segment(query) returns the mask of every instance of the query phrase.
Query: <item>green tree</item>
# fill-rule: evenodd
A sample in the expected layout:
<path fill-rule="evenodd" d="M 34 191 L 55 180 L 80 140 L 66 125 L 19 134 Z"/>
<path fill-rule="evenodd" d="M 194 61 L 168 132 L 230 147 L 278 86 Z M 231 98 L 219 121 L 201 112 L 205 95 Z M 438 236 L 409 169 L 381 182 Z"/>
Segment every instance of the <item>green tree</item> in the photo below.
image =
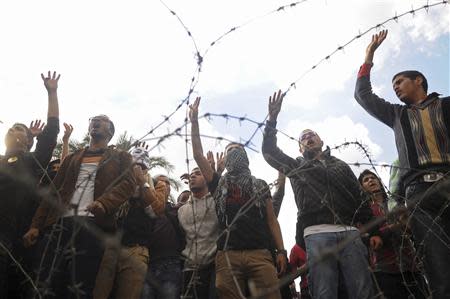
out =
<path fill-rule="evenodd" d="M 152 170 L 161 169 L 169 174 L 167 176 L 173 188 L 178 191 L 181 188 L 182 184 L 178 179 L 169 175 L 174 171 L 174 166 L 163 156 L 150 156 L 150 172 L 153 176 L 159 173 L 152 171 Z M 114 147 L 120 150 L 127 151 L 133 146 L 136 141 L 132 135 L 128 135 L 127 131 L 126 131 L 119 135 Z M 69 154 L 72 153 L 89 145 L 90 138 L 89 133 L 86 133 L 81 142 L 74 139 L 70 139 L 69 144 Z M 56 159 L 60 158 L 62 150 L 62 140 L 59 140 L 57 144 L 53 153 L 53 158 Z"/>
<path fill-rule="evenodd" d="M 69 154 L 74 152 L 85 147 L 89 145 L 90 139 L 89 133 L 86 133 L 83 138 L 82 141 L 79 141 L 74 139 L 70 139 L 69 142 Z M 61 156 L 63 143 L 61 139 L 59 140 L 58 140 L 57 144 L 53 152 L 53 159 L 59 159 Z"/>
<path fill-rule="evenodd" d="M 117 141 L 115 145 L 116 148 L 120 150 L 127 151 L 132 147 L 135 141 L 133 137 L 130 135 L 129 137 L 127 131 L 125 131 L 125 132 L 119 135 Z"/>

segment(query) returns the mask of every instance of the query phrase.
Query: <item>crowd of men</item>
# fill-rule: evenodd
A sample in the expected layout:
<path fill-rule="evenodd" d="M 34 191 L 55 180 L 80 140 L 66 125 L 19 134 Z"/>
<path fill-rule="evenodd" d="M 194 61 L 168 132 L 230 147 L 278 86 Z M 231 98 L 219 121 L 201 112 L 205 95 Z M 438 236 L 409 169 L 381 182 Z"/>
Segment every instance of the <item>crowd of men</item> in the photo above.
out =
<path fill-rule="evenodd" d="M 277 118 L 281 111 L 284 95 L 280 90 L 269 97 L 268 114 L 262 145 L 262 153 L 267 163 L 278 171 L 275 191 L 272 195 L 269 185 L 250 171 L 250 162 L 244 146 L 238 143 L 228 143 L 221 155 L 203 152 L 198 117 L 200 97 L 190 106 L 191 138 L 193 156 L 197 166 L 181 177 L 187 180 L 190 189 L 180 193 L 176 202 L 170 202 L 171 184 L 167 176 L 150 174 L 151 162 L 148 146 L 138 143 L 126 152 L 109 145 L 115 131 L 114 122 L 104 114 L 89 119 L 89 145 L 72 153 L 68 153 L 68 141 L 73 128 L 65 124 L 61 159 L 51 161 L 59 133 L 58 82 L 61 76 L 50 72 L 42 77 L 48 96 L 48 112 L 46 125 L 37 120 L 29 126 L 16 122 L 5 136 L 6 152 L 0 159 L 0 298 L 242 298 L 450 298 L 450 99 L 428 91 L 427 79 L 419 71 L 402 71 L 392 78 L 393 89 L 403 105 L 389 103 L 372 92 L 370 76 L 375 51 L 387 37 L 387 30 L 372 36 L 357 77 L 355 99 L 367 112 L 394 130 L 398 156 L 396 193 L 388 192 L 374 170 L 364 170 L 357 178 L 349 165 L 334 156 L 317 133 L 311 129 L 302 130 L 298 139 L 300 156 L 295 158 L 287 155 L 277 145 Z M 286 177 L 290 181 L 298 210 L 296 222 L 296 244 L 288 254 L 277 218 L 283 201 Z M 293 279 L 301 275 L 300 291 L 296 291 Z M 36 138 L 35 151 L 31 151 Z"/>

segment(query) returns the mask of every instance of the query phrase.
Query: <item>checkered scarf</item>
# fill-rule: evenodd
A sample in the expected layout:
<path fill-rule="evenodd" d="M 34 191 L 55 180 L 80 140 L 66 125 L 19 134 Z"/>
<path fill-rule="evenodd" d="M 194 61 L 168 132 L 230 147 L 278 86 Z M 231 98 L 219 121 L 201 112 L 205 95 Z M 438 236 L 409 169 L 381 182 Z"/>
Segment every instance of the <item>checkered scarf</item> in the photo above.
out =
<path fill-rule="evenodd" d="M 249 166 L 248 156 L 243 148 L 238 147 L 226 154 L 225 167 L 227 171 L 219 180 L 217 191 L 215 196 L 219 220 L 226 222 L 226 200 L 228 196 L 228 186 L 235 185 L 239 187 L 241 191 L 241 197 L 246 197 L 250 198 L 259 193 L 256 189 L 256 178 L 252 176 Z"/>

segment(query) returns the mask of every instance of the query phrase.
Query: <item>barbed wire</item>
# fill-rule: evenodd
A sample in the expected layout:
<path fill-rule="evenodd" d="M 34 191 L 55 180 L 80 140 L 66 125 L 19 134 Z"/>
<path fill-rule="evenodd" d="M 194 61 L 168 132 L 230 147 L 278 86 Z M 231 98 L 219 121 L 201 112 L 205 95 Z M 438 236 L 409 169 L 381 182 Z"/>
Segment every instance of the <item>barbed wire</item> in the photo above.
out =
<path fill-rule="evenodd" d="M 191 79 L 190 87 L 187 95 L 176 108 L 175 110 L 170 113 L 160 122 L 139 139 L 137 140 L 139 141 L 152 134 L 165 123 L 169 121 L 183 105 L 188 106 L 190 97 L 195 91 L 195 88 L 200 78 L 201 69 L 204 62 L 204 58 L 206 54 L 217 42 L 233 32 L 236 32 L 237 28 L 241 28 L 257 19 L 282 11 L 288 8 L 296 7 L 307 0 L 294 2 L 277 8 L 261 16 L 252 18 L 241 26 L 235 26 L 211 43 L 205 54 L 201 55 L 200 51 L 191 31 L 176 12 L 168 7 L 162 0 L 159 0 L 168 10 L 173 16 L 175 16 L 184 29 L 194 45 L 196 61 L 197 67 Z M 448 4 L 448 0 L 444 0 L 432 4 L 428 4 L 416 9 L 413 8 L 405 12 L 398 15 L 397 13 L 393 16 L 369 28 L 355 36 L 337 48 L 320 60 L 296 79 L 290 83 L 287 89 L 282 93 L 285 95 L 293 88 L 309 73 L 314 70 L 325 61 L 329 60 L 334 55 L 358 39 L 366 35 L 373 30 L 377 30 L 386 24 L 393 21 L 398 22 L 398 20 L 405 16 L 410 14 L 414 16 L 418 12 L 424 10 L 427 12 L 431 8 L 442 5 Z M 246 143 L 248 145 L 256 134 L 260 127 L 258 127 Z M 261 123 L 267 119 L 268 114 L 264 119 Z"/>
<path fill-rule="evenodd" d="M 187 130 L 188 123 L 187 116 L 182 125 L 167 134 L 150 138 L 145 138 L 149 135 L 153 134 L 173 117 L 184 105 L 188 106 L 190 97 L 195 92 L 195 88 L 200 79 L 200 75 L 204 58 L 211 48 L 228 35 L 260 18 L 279 12 L 285 9 L 295 7 L 307 0 L 303 0 L 282 6 L 263 15 L 252 18 L 238 26 L 233 27 L 213 41 L 202 56 L 193 35 L 177 13 L 169 8 L 162 0 L 161 2 L 179 21 L 190 37 L 194 46 L 197 66 L 190 83 L 188 94 L 175 109 L 145 135 L 137 141 L 156 141 L 156 143 L 149 151 L 162 147 L 164 143 L 172 137 L 183 137 L 185 144 L 186 165 L 189 173 L 189 159 L 188 154 L 189 136 Z M 380 28 L 389 22 L 396 21 L 400 18 L 409 14 L 415 15 L 416 12 L 423 10 L 428 11 L 431 7 L 448 4 L 448 1 L 442 1 L 431 5 L 427 4 L 420 8 L 411 10 L 386 20 L 374 26 L 359 34 L 320 60 L 313 66 L 290 84 L 284 94 L 288 93 L 306 75 L 338 52 L 342 50 L 357 39 L 371 31 Z M 331 148 L 339 150 L 354 146 L 361 151 L 368 162 L 347 162 L 348 165 L 359 167 L 366 165 L 377 171 L 377 167 L 388 167 L 401 169 L 400 167 L 384 163 L 380 164 L 375 163 L 368 147 L 357 141 L 346 141 Z M 212 118 L 219 118 L 232 119 L 241 122 L 249 122 L 257 127 L 249 139 L 238 142 L 246 148 L 258 152 L 253 147 L 251 142 L 257 132 L 265 126 L 265 118 L 261 123 L 244 116 L 234 116 L 226 113 L 220 114 L 206 113 L 202 116 L 207 119 Z M 242 205 L 232 221 L 221 233 L 218 239 L 225 234 L 228 241 L 237 220 L 244 216 L 255 205 L 256 201 L 251 199 Z M 81 252 L 73 251 L 74 237 L 85 223 L 76 223 L 78 230 L 73 231 L 71 240 L 61 251 L 69 254 L 72 259 Z M 51 201 L 52 207 L 62 212 L 66 211 L 66 206 L 62 204 L 61 197 L 53 182 L 51 187 L 57 197 L 56 201 Z M 111 241 L 110 237 L 101 231 L 92 226 L 87 229 L 104 244 Z M 353 240 L 349 239 L 343 242 L 336 247 L 322 254 L 320 261 L 336 253 Z M 117 182 L 127 176 L 132 166 L 130 166 L 107 187 L 105 193 L 109 192 Z M 386 220 L 386 216 L 363 226 L 362 232 L 370 230 Z M 236 142 L 222 136 L 199 135 L 201 137 L 220 141 Z M 77 296 L 81 295 L 79 287 L 72 274 L 71 288 Z M 281 281 L 280 286 L 287 283 L 306 271 L 307 267 L 297 271 L 296 276 Z M 55 224 L 50 233 L 55 232 L 60 240 L 63 228 Z M 410 211 L 411 208 L 400 207 L 396 210 L 388 213 L 394 215 L 401 212 Z M 23 274 L 27 275 L 26 271 L 20 267 L 20 263 L 12 257 L 12 253 L 8 251 L 12 258 Z M 292 140 L 298 142 L 298 140 L 279 130 L 277 131 Z M 264 292 L 260 294 L 252 294 L 253 298 L 260 298 L 268 293 Z M 444 209 L 448 208 L 449 202 L 447 203 L 434 221 L 441 217 Z M 51 265 L 51 271 L 56 267 L 56 256 Z M 39 290 L 30 280 L 38 296 L 41 297 Z M 275 181 L 268 184 L 270 191 L 275 185 Z M 413 209 L 420 209 L 419 204 L 415 204 Z M 112 158 L 101 162 L 106 164 L 110 162 Z M 39 165 L 47 176 L 48 176 L 46 169 Z M 228 265 L 231 269 L 228 255 L 226 255 Z M 119 236 L 113 240 L 120 243 Z M 50 247 L 50 242 L 46 244 L 46 248 Z M 242 296 L 244 292 L 238 287 Z M 203 223 L 199 222 L 199 230 Z M 430 229 L 427 233 L 435 233 Z M 328 207 L 334 213 L 333 207 Z M 46 196 L 43 201 L 49 200 Z M 184 134 L 180 133 L 184 128 Z M 92 180 L 92 176 L 87 179 Z M 411 168 L 407 170 L 416 170 Z M 423 200 L 424 196 L 419 201 Z"/>
<path fill-rule="evenodd" d="M 357 142 L 352 143 L 350 142 L 344 142 L 344 143 L 335 147 L 336 148 L 343 148 L 348 147 L 349 144 L 360 144 Z M 233 221 L 230 225 L 224 232 L 225 233 L 229 234 L 232 230 L 232 226 L 234 222 Z M 237 216 L 239 217 L 235 218 L 236 219 L 237 219 L 243 215 L 245 214 L 245 207 L 243 206 L 241 212 L 243 213 L 238 213 Z M 382 166 L 387 167 L 396 167 L 396 166 L 384 164 L 382 164 Z M 358 162 L 356 163 L 352 163 L 360 166 L 364 163 Z M 269 185 L 271 189 L 275 184 L 275 182 L 274 182 L 270 184 Z M 370 163 L 365 163 L 368 165 L 377 166 Z M 105 237 L 100 234 L 100 237 L 103 238 Z M 251 208 L 252 205 L 249 205 L 248 208 Z M 353 164 L 351 163 L 350 163 L 348 164 Z"/>
<path fill-rule="evenodd" d="M 346 47 L 358 39 L 359 39 L 374 30 L 378 30 L 388 23 L 393 21 L 398 22 L 399 19 L 407 15 L 411 15 L 415 16 L 415 13 L 424 10 L 428 13 L 428 11 L 430 8 L 442 5 L 447 5 L 449 0 L 444 0 L 439 2 L 431 4 L 427 4 L 421 7 L 416 9 L 412 8 L 411 10 L 405 12 L 398 15 L 396 14 L 392 17 L 385 20 L 369 28 L 355 36 L 346 42 L 339 46 L 333 51 L 321 59 L 309 69 L 306 71 L 290 84 L 288 88 L 285 92 L 285 94 L 289 92 L 300 80 L 310 72 L 315 69 L 324 62 L 328 60 L 333 56 L 340 51 L 343 51 L 345 47 Z"/>

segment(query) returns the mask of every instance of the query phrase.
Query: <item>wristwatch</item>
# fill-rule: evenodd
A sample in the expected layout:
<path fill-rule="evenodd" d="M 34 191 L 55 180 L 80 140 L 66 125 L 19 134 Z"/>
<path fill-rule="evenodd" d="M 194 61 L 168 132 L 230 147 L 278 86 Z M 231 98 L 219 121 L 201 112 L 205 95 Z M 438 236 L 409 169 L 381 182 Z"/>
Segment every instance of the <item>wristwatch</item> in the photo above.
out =
<path fill-rule="evenodd" d="M 276 249 L 276 254 L 279 255 L 277 254 L 282 254 L 287 257 L 287 250 L 283 249 Z"/>

